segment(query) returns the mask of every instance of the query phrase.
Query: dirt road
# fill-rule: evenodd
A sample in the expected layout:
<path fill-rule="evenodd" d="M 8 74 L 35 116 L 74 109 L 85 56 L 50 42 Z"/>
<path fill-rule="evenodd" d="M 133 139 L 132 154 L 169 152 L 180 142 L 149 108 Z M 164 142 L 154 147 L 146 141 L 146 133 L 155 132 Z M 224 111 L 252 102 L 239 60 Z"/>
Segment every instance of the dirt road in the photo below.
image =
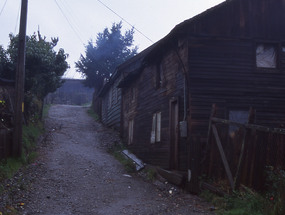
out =
<path fill-rule="evenodd" d="M 118 140 L 114 132 L 102 126 L 87 115 L 87 109 L 82 107 L 56 105 L 51 107 L 48 118 L 46 122 L 46 126 L 49 133 L 43 141 L 44 143 L 41 149 L 40 157 L 33 166 L 33 179 L 25 194 L 25 204 L 22 208 L 21 214 L 33 215 L 34 214 L 57 215 L 117 215 L 121 214 L 136 215 L 156 215 L 160 214 L 173 215 L 195 215 L 210 214 L 208 205 L 195 196 L 190 195 L 178 190 L 171 195 L 166 189 L 144 180 L 136 174 L 128 176 L 122 165 L 109 154 L 104 146 Z"/>

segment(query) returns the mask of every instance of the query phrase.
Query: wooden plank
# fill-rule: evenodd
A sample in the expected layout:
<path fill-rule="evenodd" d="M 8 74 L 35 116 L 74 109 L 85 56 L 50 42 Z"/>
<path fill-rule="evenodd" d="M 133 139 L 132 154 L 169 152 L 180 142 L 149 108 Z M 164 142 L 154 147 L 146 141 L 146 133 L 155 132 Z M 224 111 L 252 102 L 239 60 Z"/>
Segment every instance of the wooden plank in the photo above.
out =
<path fill-rule="evenodd" d="M 169 182 L 171 183 L 179 186 L 182 185 L 182 184 L 184 180 L 185 179 L 183 174 L 179 173 L 176 171 L 169 171 L 158 167 L 157 170 L 158 173 Z"/>
<path fill-rule="evenodd" d="M 127 157 L 127 158 L 132 160 L 135 164 L 136 166 L 136 170 L 138 171 L 144 168 L 145 165 L 144 165 L 143 161 L 142 161 L 135 156 L 135 155 L 131 153 L 127 150 L 123 150 L 122 153 L 123 155 Z"/>
<path fill-rule="evenodd" d="M 201 184 L 201 188 L 204 189 L 206 189 L 218 195 L 223 197 L 229 195 L 218 188 L 208 183 L 202 182 Z"/>
<path fill-rule="evenodd" d="M 210 143 L 212 135 L 210 134 L 212 134 L 211 129 L 212 131 L 212 120 L 211 120 L 216 114 L 216 104 L 213 104 L 212 107 L 209 123 L 207 139 L 207 142 L 205 148 L 205 152 L 203 157 L 201 163 L 204 164 L 207 159 L 208 150 L 209 151 L 210 151 L 211 145 L 211 141 Z M 211 166 L 212 162 L 210 162 L 209 161 L 208 170 L 208 174 L 211 170 Z M 212 154 L 214 153 L 210 153 L 210 161 L 212 160 Z M 205 168 L 204 165 L 201 166 L 204 168 Z"/>
<path fill-rule="evenodd" d="M 225 124 L 229 124 L 238 126 L 246 128 L 260 130 L 258 131 L 268 132 L 281 134 L 285 134 L 285 129 L 281 128 L 271 128 L 263 126 L 252 124 L 245 123 L 247 124 L 245 124 L 232 121 L 218 118 L 213 117 L 212 120 L 214 122 L 216 122 Z"/>
<path fill-rule="evenodd" d="M 235 178 L 234 184 L 235 188 L 237 188 L 239 187 L 240 179 L 240 169 L 243 161 L 245 148 L 246 137 L 248 136 L 248 131 L 245 127 L 244 129 L 243 138 L 242 142 L 241 151 L 238 164 L 236 173 Z M 250 108 L 249 112 L 248 123 L 252 122 L 254 118 L 254 112 L 253 108 Z"/>
<path fill-rule="evenodd" d="M 224 165 L 226 172 L 227 175 L 230 183 L 231 188 L 234 189 L 234 182 L 232 174 L 230 170 L 229 165 L 224 152 L 220 139 L 218 135 L 218 132 L 216 127 L 213 123 L 212 127 L 213 133 L 215 137 L 218 148 Z"/>

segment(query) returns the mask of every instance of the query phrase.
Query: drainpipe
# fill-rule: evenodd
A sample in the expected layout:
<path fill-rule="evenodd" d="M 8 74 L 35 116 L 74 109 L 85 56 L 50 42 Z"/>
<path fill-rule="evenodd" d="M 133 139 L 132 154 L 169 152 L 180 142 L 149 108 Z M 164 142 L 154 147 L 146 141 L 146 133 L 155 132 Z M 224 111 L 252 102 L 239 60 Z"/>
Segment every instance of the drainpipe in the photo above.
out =
<path fill-rule="evenodd" d="M 189 75 L 187 72 L 186 66 L 185 66 L 181 57 L 179 54 L 178 49 L 177 50 L 175 46 L 175 51 L 178 58 L 182 67 L 182 71 L 184 75 L 184 113 L 183 120 L 184 121 L 180 122 L 180 135 L 181 137 L 188 138 L 188 134 L 187 117 L 187 103 L 189 100 L 188 98 L 189 94 L 188 89 L 189 91 L 190 82 Z M 192 163 L 193 157 L 191 160 L 190 149 L 189 150 L 190 145 L 188 143 L 187 145 L 187 175 L 188 175 L 187 179 L 188 183 L 192 180 L 193 171 L 191 167 L 191 161 Z M 188 104 L 190 108 L 190 104 L 188 102 Z M 187 50 L 188 48 L 188 44 L 187 45 Z M 188 39 L 187 42 L 188 43 Z"/>
<path fill-rule="evenodd" d="M 187 135 L 188 131 L 187 120 L 187 110 L 188 92 L 189 80 L 187 72 L 187 70 L 176 47 L 175 48 L 175 52 L 179 60 L 180 64 L 182 67 L 182 71 L 184 75 L 184 110 L 183 121 L 181 121 L 179 127 L 180 125 L 180 136 L 185 138 L 189 135 Z"/>

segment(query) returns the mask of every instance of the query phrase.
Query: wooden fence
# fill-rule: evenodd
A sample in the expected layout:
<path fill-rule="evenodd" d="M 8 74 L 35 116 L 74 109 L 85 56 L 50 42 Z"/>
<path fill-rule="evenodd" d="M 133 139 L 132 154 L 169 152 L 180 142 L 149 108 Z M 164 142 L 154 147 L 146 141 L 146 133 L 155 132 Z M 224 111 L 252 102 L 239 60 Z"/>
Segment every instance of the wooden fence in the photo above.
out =
<path fill-rule="evenodd" d="M 238 188 L 241 184 L 259 190 L 264 189 L 265 181 L 265 171 L 267 166 L 271 166 L 275 168 L 280 168 L 285 169 L 285 129 L 281 128 L 271 128 L 253 124 L 255 116 L 255 112 L 252 108 L 249 111 L 248 123 L 240 123 L 218 118 L 216 118 L 216 106 L 213 105 L 212 113 L 210 118 L 208 140 L 203 167 L 204 165 L 203 173 L 212 178 L 219 180 L 225 179 L 232 190 Z M 232 126 L 236 126 L 235 131 L 231 133 L 230 131 Z"/>
<path fill-rule="evenodd" d="M 0 129 L 0 161 L 7 158 L 7 157 L 11 155 L 12 138 L 12 131 L 10 130 L 4 129 Z"/>

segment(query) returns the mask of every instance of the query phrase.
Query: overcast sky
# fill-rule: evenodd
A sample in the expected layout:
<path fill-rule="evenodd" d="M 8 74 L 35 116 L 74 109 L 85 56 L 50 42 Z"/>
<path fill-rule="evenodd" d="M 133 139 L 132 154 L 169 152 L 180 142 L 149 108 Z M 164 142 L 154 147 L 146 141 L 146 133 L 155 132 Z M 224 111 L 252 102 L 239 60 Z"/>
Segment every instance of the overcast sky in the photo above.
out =
<path fill-rule="evenodd" d="M 164 37 L 178 24 L 224 1 L 225 0 L 79 0 L 29 0 L 28 5 L 28 15 L 27 34 L 30 35 L 38 31 L 38 27 L 42 35 L 47 37 L 50 42 L 50 37 L 59 37 L 58 48 L 63 48 L 69 55 L 68 62 L 71 67 L 65 76 L 71 78 L 81 78 L 80 74 L 75 72 L 74 63 L 79 60 L 80 54 L 85 54 L 85 44 L 91 39 L 96 40 L 96 35 L 106 27 L 111 27 L 112 23 L 121 21 L 123 18 L 123 29 L 131 29 L 130 23 L 136 28 L 134 36 L 135 40 L 134 44 L 138 46 L 141 51 Z M 9 41 L 9 33 L 18 34 L 21 0 L 0 0 L 0 44 L 6 48 Z"/>

